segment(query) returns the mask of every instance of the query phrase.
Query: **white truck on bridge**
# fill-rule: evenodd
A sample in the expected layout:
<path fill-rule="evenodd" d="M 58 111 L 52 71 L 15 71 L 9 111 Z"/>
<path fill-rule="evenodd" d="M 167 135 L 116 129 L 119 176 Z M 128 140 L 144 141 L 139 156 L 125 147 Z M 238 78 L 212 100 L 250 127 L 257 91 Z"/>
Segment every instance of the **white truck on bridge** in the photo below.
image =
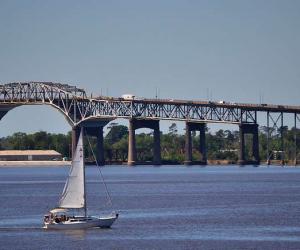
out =
<path fill-rule="evenodd" d="M 121 97 L 122 99 L 127 100 L 134 100 L 135 99 L 135 95 L 131 94 L 123 94 Z"/>

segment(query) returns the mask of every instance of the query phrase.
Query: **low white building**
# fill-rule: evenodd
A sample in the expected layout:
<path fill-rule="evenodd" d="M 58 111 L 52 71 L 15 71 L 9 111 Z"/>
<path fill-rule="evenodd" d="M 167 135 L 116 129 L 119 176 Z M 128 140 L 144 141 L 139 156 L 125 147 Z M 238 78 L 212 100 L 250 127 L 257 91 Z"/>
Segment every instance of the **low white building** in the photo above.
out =
<path fill-rule="evenodd" d="M 57 160 L 61 161 L 62 159 L 62 155 L 56 151 L 54 150 L 0 150 L 0 161 L 46 161 Z"/>

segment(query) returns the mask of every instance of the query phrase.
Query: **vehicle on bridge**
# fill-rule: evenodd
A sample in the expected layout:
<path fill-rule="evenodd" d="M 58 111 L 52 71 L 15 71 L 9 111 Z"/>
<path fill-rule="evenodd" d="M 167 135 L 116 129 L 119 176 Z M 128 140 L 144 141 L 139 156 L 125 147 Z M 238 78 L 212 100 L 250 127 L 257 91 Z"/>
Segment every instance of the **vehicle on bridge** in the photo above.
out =
<path fill-rule="evenodd" d="M 125 100 L 134 100 L 135 99 L 135 95 L 131 94 L 123 94 L 121 97 Z"/>

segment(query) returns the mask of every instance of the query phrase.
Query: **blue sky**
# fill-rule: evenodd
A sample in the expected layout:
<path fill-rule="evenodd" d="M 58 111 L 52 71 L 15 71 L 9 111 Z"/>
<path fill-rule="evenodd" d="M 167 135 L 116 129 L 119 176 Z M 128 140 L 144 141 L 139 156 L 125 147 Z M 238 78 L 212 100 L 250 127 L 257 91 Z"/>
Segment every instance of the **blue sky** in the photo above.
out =
<path fill-rule="evenodd" d="M 268 103 L 299 105 L 300 93 L 300 1 L 242 0 L 210 1 L 193 0 L 137 1 L 130 0 L 122 1 L 65 1 L 0 0 L 0 82 L 5 83 L 13 81 L 54 81 L 73 84 L 84 88 L 95 95 L 102 93 L 114 96 L 130 93 L 143 97 L 154 97 L 158 88 L 160 98 L 199 99 L 207 99 L 257 103 L 261 101 Z M 70 128 L 60 113 L 48 107 L 20 107 L 8 113 L 1 121 L 0 137 L 17 131 L 32 132 L 40 130 L 66 133 Z M 165 130 L 171 123 L 164 123 Z"/>

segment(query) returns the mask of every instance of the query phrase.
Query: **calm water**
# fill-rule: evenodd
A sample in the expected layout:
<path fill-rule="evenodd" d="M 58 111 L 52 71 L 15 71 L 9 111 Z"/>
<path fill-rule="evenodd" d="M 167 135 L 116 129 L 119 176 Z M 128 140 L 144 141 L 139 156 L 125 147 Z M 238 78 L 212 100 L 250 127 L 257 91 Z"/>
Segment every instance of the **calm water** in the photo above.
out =
<path fill-rule="evenodd" d="M 262 167 L 187 167 L 180 166 L 152 167 L 126 167 L 117 166 L 103 168 L 102 170 L 113 199 L 113 209 L 120 211 L 120 216 L 111 229 L 93 229 L 82 231 L 49 231 L 42 229 L 42 215 L 56 205 L 68 174 L 68 168 L 0 168 L 0 249 L 191 249 L 300 249 L 300 168 Z M 97 215 L 102 210 L 110 210 L 97 168 L 87 167 L 87 179 L 89 214 Z"/>

